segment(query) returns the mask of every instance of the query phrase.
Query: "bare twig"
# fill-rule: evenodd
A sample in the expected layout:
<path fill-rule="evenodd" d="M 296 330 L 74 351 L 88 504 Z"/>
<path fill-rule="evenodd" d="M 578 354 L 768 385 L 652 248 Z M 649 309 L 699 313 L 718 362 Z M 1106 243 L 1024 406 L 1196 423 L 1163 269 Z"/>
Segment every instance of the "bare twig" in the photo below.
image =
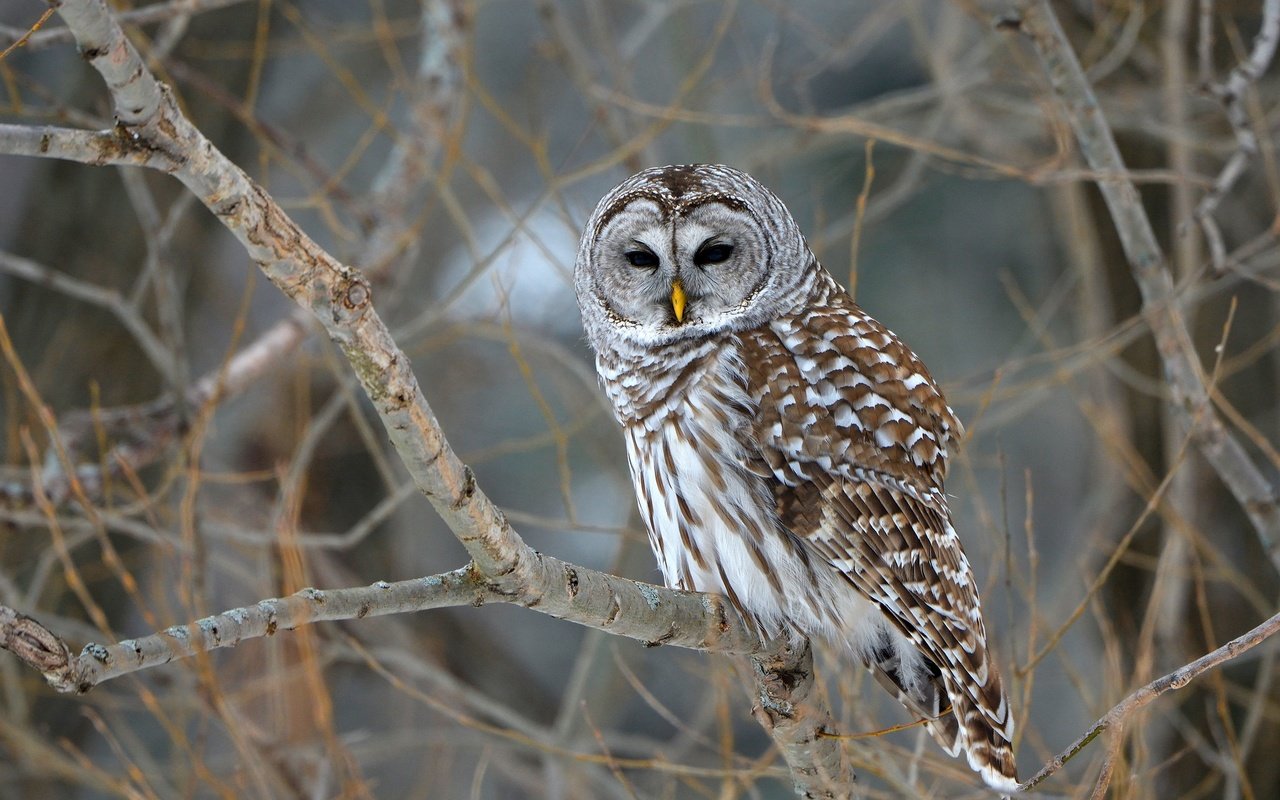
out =
<path fill-rule="evenodd" d="M 57 427 L 68 453 L 82 454 L 96 441 L 98 425 L 115 444 L 103 457 L 77 464 L 75 477 L 89 498 L 100 498 L 106 486 L 122 477 L 126 470 L 137 470 L 158 458 L 184 430 L 173 398 L 169 396 L 147 403 L 96 411 L 75 411 L 62 416 Z M 224 364 L 197 380 L 185 395 L 185 404 L 192 409 L 203 409 L 240 394 L 296 347 L 305 338 L 306 326 L 301 314 L 278 323 Z M 71 478 L 58 460 L 52 458 L 42 478 L 45 492 L 54 506 L 60 506 L 71 498 Z M 31 486 L 21 482 L 0 483 L 0 494 L 10 506 L 26 507 L 32 504 Z"/>
<path fill-rule="evenodd" d="M 1213 0 L 1199 0 L 1198 19 L 1197 53 L 1198 71 L 1200 84 L 1206 86 L 1210 84 L 1212 71 L 1213 31 Z"/>
<path fill-rule="evenodd" d="M 172 379 L 174 375 L 170 357 L 164 345 L 139 314 L 117 290 L 103 288 L 33 261 L 4 251 L 0 251 L 0 271 L 13 275 L 31 283 L 51 288 L 69 297 L 100 308 L 112 314 L 129 333 L 156 370 L 167 379 Z"/>
<path fill-rule="evenodd" d="M 1259 141 L 1249 123 L 1243 96 L 1266 70 L 1274 58 L 1280 39 L 1280 0 L 1265 0 L 1263 7 L 1263 19 L 1249 56 L 1234 68 L 1225 82 L 1207 87 L 1222 104 L 1236 140 L 1236 149 L 1221 169 L 1211 188 L 1203 197 L 1195 209 L 1194 216 L 1201 226 L 1209 245 L 1214 267 L 1221 272 L 1227 268 L 1226 249 L 1221 232 L 1213 216 L 1222 200 L 1244 173 L 1247 165 L 1259 152 Z"/>
<path fill-rule="evenodd" d="M 184 423 L 189 422 L 189 410 L 184 400 L 191 377 L 183 326 L 179 283 L 171 245 L 176 228 L 176 218 L 180 218 L 190 204 L 190 195 L 183 195 L 183 202 L 175 205 L 175 215 L 166 223 L 141 171 L 132 169 L 120 169 L 120 176 L 138 219 L 147 245 L 145 267 L 135 283 L 133 307 L 137 312 L 142 298 L 139 291 L 149 284 L 155 299 L 160 336 L 166 351 L 164 374 L 175 399 L 179 419 Z"/>
<path fill-rule="evenodd" d="M 373 187 L 379 217 L 378 222 L 368 234 L 362 252 L 362 266 L 372 277 L 388 272 L 389 263 L 408 262 L 416 251 L 419 242 L 407 212 L 414 194 L 429 176 L 441 148 L 445 142 L 458 104 L 465 39 L 465 19 L 462 4 L 457 0 L 421 0 L 422 50 L 414 83 L 410 93 L 410 118 L 416 128 L 411 135 L 399 137 Z"/>
<path fill-rule="evenodd" d="M 289 597 L 262 601 L 253 606 L 234 609 L 145 637 L 110 645 L 88 644 L 76 658 L 61 639 L 31 618 L 0 605 L 0 645 L 40 671 L 57 691 L 82 693 L 107 680 L 189 656 L 317 622 L 356 619 L 432 609 L 499 602 L 520 605 L 562 619 L 649 643 L 748 655 L 762 651 L 764 645 L 719 597 L 658 587 L 571 565 L 551 557 L 535 554 L 539 581 L 515 588 L 501 587 L 471 565 L 447 573 L 393 583 L 379 582 L 367 587 L 328 590 L 304 589 Z M 807 688 L 796 697 L 781 691 L 781 701 L 800 705 Z"/>
<path fill-rule="evenodd" d="M 1068 115 L 1085 158 L 1093 170 L 1114 176 L 1098 184 L 1115 224 L 1134 277 L 1142 293 L 1144 313 L 1154 335 L 1167 380 L 1176 417 L 1182 427 L 1193 435 L 1198 447 L 1243 508 L 1274 566 L 1280 571 L 1280 508 L 1276 491 L 1214 411 L 1163 255 L 1134 184 L 1124 176 L 1126 170 L 1108 123 L 1048 0 L 1023 0 L 1017 27 L 1029 36 Z"/>
<path fill-rule="evenodd" d="M 120 12 L 118 18 L 122 24 L 142 25 L 165 21 L 174 18 L 236 5 L 247 0 L 169 0 L 169 2 L 159 2 L 140 8 Z M 27 37 L 28 31 L 0 26 L 0 44 L 12 44 L 27 36 L 22 46 L 32 50 L 73 41 L 73 34 L 68 27 L 57 27 L 38 31 Z"/>
<path fill-rule="evenodd" d="M 1165 693 L 1182 689 L 1201 674 L 1236 658 L 1280 631 L 1280 612 L 1249 631 L 1215 650 L 1144 686 L 1128 696 L 1099 719 L 1080 737 L 1022 785 L 1024 791 L 1034 787 L 1059 770 L 1102 732 L 1121 726 L 1136 712 Z"/>
<path fill-rule="evenodd" d="M 48 8 L 41 15 L 24 33 L 8 29 L 0 31 L 0 35 L 10 38 L 10 42 L 0 53 L 0 60 L 2 60 L 15 50 L 26 45 L 33 35 L 37 33 L 55 12 L 54 8 Z"/>

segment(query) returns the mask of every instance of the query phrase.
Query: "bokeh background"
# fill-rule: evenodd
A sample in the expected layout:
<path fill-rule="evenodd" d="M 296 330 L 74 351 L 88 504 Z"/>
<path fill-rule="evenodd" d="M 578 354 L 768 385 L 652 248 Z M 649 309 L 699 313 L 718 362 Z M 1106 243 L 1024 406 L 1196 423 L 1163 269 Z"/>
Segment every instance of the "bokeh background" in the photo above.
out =
<path fill-rule="evenodd" d="M 118 4 L 133 40 L 205 134 L 274 196 L 331 253 L 371 274 L 376 305 L 407 352 L 451 442 L 534 548 L 588 566 L 660 582 L 636 514 L 620 435 L 598 391 L 570 283 L 579 228 L 602 193 L 635 170 L 662 163 L 726 162 L 752 172 L 786 200 L 824 264 L 928 363 L 969 432 L 948 484 L 962 537 L 981 583 L 989 632 L 1014 696 L 1022 773 L 1030 774 L 1130 691 L 1236 636 L 1274 613 L 1280 579 L 1243 512 L 1166 412 L 1167 387 L 1115 232 L 1028 43 L 995 23 L 1005 3 L 637 0 L 201 0 Z M 339 587 L 425 575 L 461 566 L 466 554 L 408 480 L 340 354 L 261 276 L 229 232 L 165 175 L 0 155 L 0 311 L 16 351 L 0 368 L 3 471 L 0 599 L 78 643 L 124 638 L 308 586 Z M 58 697 L 8 655 L 0 653 L 0 797 L 782 798 L 792 795 L 783 764 L 750 714 L 752 697 L 733 659 L 619 640 L 518 608 L 486 606 L 318 626 L 113 681 L 82 697 Z M 1273 69 L 1252 86 L 1243 105 L 1262 148 L 1217 211 L 1230 259 L 1215 267 L 1190 214 L 1237 144 L 1220 103 L 1203 89 L 1239 62 L 1263 20 L 1256 2 L 1081 0 L 1053 4 L 1093 82 L 1150 213 L 1224 418 L 1271 481 L 1280 482 L 1276 127 L 1280 113 Z M 1127 726 L 1110 791 L 1113 797 L 1273 797 L 1280 794 L 1280 699 L 1273 642 L 1157 702 Z M 0 117 L 7 122 L 105 128 L 112 124 L 108 94 L 54 19 L 0 62 Z M 984 797 L 963 764 L 944 757 L 917 728 L 850 740 L 864 793 L 876 796 Z M 845 734 L 873 733 L 911 720 L 857 665 L 821 652 L 818 667 Z M 51 436 L 18 379 L 20 362 L 95 486 L 87 499 L 61 492 Z M 279 338 L 250 376 L 217 401 L 190 392 L 269 332 Z M 1045 786 L 1051 796 L 1088 796 L 1108 745 L 1104 736 Z M 6 0 L 0 10 L 0 49 L 31 27 L 47 7 L 37 0 Z"/>

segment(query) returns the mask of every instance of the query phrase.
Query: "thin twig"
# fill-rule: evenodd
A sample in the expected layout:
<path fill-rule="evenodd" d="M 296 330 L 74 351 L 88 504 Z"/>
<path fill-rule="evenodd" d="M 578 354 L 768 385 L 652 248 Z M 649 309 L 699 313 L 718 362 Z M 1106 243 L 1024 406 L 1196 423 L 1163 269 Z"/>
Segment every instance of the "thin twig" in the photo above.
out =
<path fill-rule="evenodd" d="M 1251 630 L 1213 651 L 1146 685 L 1132 693 L 1099 719 L 1082 735 L 1063 751 L 1052 759 L 1020 788 L 1025 792 L 1059 770 L 1101 733 L 1124 723 L 1136 712 L 1165 693 L 1182 689 L 1201 674 L 1236 658 L 1280 631 L 1280 612 Z"/>
<path fill-rule="evenodd" d="M 1228 267 L 1226 248 L 1221 232 L 1213 215 L 1221 202 L 1244 173 L 1249 162 L 1259 154 L 1258 138 L 1250 126 L 1244 102 L 1245 95 L 1271 64 L 1280 43 L 1280 0 L 1265 0 L 1263 7 L 1263 19 L 1249 56 L 1234 68 L 1225 82 L 1207 88 L 1222 104 L 1236 141 L 1236 148 L 1220 171 L 1211 188 L 1201 199 L 1194 212 L 1194 217 L 1201 225 L 1210 248 L 1213 265 L 1220 273 Z"/>
<path fill-rule="evenodd" d="M 54 13 L 56 9 L 48 8 L 42 14 L 27 30 L 16 38 L 11 40 L 11 43 L 0 52 L 0 61 L 8 56 L 15 50 L 26 45 L 30 40 L 43 26 Z M 12 37 L 14 31 L 7 30 L 0 33 Z"/>
<path fill-rule="evenodd" d="M 141 25 L 166 21 L 173 18 L 222 8 L 243 3 L 247 0 L 169 0 L 169 2 L 159 2 L 140 8 L 119 12 L 118 19 L 122 24 Z M 62 44 L 73 41 L 73 33 L 66 27 L 57 27 L 33 32 L 0 25 L 0 42 L 16 43 L 25 36 L 25 48 L 34 50 L 57 44 Z"/>

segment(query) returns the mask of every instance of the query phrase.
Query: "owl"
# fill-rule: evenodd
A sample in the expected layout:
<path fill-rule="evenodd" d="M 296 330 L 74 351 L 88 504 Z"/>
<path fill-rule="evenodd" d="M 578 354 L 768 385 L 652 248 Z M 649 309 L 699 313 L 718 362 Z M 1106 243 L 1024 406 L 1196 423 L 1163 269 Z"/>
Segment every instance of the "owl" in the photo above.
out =
<path fill-rule="evenodd" d="M 933 738 L 952 756 L 961 752 L 988 785 L 1005 793 L 1016 790 L 1012 713 L 987 641 L 975 579 L 952 522 L 944 487 L 948 459 L 963 429 L 923 364 L 894 334 L 864 312 L 819 263 L 782 200 L 750 176 L 722 165 L 678 165 L 645 170 L 624 181 L 600 201 L 584 230 L 575 265 L 575 290 L 600 379 L 624 432 L 632 481 L 653 551 L 669 587 L 722 594 L 762 637 L 817 637 L 849 650 L 914 714 L 923 717 Z"/>

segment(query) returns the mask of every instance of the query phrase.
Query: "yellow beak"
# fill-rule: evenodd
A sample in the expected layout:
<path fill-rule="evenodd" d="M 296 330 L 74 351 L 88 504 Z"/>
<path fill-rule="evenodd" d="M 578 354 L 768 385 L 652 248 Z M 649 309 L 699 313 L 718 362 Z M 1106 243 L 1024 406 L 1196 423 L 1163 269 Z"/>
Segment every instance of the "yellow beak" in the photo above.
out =
<path fill-rule="evenodd" d="M 674 313 L 678 322 L 682 322 L 686 303 L 686 295 L 680 280 L 676 279 L 672 283 L 671 302 Z"/>

